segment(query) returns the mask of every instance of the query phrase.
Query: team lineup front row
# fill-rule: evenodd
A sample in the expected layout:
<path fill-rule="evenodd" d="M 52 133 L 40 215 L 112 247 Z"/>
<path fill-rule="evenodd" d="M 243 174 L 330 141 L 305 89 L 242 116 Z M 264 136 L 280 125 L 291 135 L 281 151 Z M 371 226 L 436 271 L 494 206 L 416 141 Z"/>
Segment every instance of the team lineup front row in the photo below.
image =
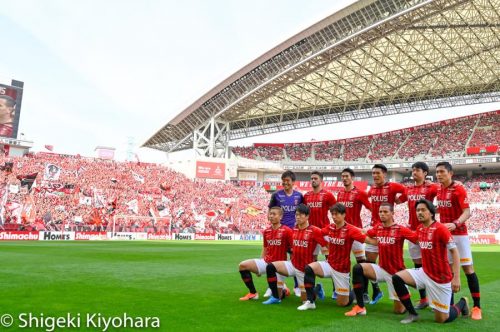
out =
<path fill-rule="evenodd" d="M 295 277 L 296 295 L 301 296 L 302 304 L 296 309 L 305 310 L 316 309 L 316 298 L 324 299 L 325 295 L 321 283 L 316 284 L 316 277 L 331 278 L 334 286 L 334 298 L 339 306 L 346 307 L 355 304 L 345 316 L 367 315 L 366 302 L 376 304 L 383 295 L 378 286 L 379 281 L 387 284 L 390 299 L 394 301 L 394 312 L 398 314 L 409 313 L 400 323 L 408 324 L 420 319 L 417 310 L 429 306 L 434 310 L 436 322 L 443 323 L 450 322 L 461 316 L 470 316 L 476 320 L 482 319 L 478 279 L 473 269 L 471 250 L 465 222 L 470 216 L 466 192 L 461 184 L 452 180 L 453 173 L 451 165 L 445 161 L 436 165 L 436 177 L 441 184 L 434 184 L 425 180 L 429 170 L 427 164 L 420 162 L 413 164 L 412 173 L 415 183 L 406 188 L 399 184 L 385 181 L 388 169 L 380 163 L 372 167 L 373 186 L 367 194 L 353 185 L 354 172 L 348 168 L 342 171 L 342 179 L 344 186 L 336 198 L 322 188 L 322 173 L 312 172 L 311 179 L 312 190 L 303 196 L 293 189 L 295 174 L 289 170 L 282 174 L 283 189 L 274 193 L 269 204 L 268 220 L 271 226 L 263 231 L 263 248 L 261 258 L 245 260 L 239 264 L 240 276 L 250 292 L 239 300 L 257 300 L 259 296 L 255 288 L 251 272 L 260 275 L 266 274 L 271 295 L 263 304 L 279 304 L 290 292 L 284 283 L 285 277 Z M 470 311 L 467 297 L 462 297 L 456 304 L 452 295 L 460 290 L 460 265 L 464 270 L 474 303 Z M 410 228 L 394 222 L 394 204 L 401 204 L 408 201 Z M 371 229 L 362 229 L 360 214 L 363 205 L 372 212 Z M 406 269 L 403 257 L 404 240 L 410 241 L 409 250 L 416 268 Z M 411 301 L 408 285 L 419 290 L 420 300 L 415 307 Z M 352 269 L 352 285 L 351 289 L 350 256 L 352 250 L 357 262 Z M 372 283 L 374 294 L 371 302 L 367 292 L 369 279 Z M 326 256 L 326 261 L 317 261 L 320 251 Z M 432 201 L 437 198 L 437 210 Z M 330 211 L 333 223 L 327 218 Z M 441 221 L 435 221 L 438 212 Z"/>

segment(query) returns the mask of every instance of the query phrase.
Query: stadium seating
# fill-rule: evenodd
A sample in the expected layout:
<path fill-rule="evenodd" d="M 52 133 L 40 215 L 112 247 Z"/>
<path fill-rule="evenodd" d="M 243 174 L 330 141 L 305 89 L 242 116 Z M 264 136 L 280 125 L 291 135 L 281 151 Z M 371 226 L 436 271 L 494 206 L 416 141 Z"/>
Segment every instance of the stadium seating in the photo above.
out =
<path fill-rule="evenodd" d="M 235 154 L 246 158 L 257 159 L 263 159 L 275 161 L 289 160 L 294 161 L 307 161 L 311 159 L 318 161 L 365 161 L 414 160 L 455 157 L 466 155 L 466 147 L 484 147 L 492 145 L 497 145 L 500 140 L 500 115 L 495 111 L 477 115 L 437 122 L 426 125 L 386 133 L 343 140 L 302 143 L 292 143 L 286 144 L 284 149 L 271 144 L 267 145 L 261 144 L 257 147 L 236 147 L 232 150 Z"/>

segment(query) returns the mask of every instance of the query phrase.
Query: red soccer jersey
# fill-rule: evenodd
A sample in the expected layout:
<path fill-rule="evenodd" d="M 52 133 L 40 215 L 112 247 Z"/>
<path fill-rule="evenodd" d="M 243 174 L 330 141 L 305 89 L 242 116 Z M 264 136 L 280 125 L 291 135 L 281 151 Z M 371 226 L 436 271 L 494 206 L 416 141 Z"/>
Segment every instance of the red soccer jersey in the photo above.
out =
<path fill-rule="evenodd" d="M 322 246 L 326 246 L 327 242 L 326 242 L 320 229 L 314 226 L 310 225 L 302 230 L 297 227 L 293 230 L 293 237 L 292 256 L 291 261 L 294 267 L 300 271 L 304 272 L 306 265 L 311 263 L 314 261 L 313 254 L 318 244 Z"/>
<path fill-rule="evenodd" d="M 369 210 L 371 210 L 371 205 L 368 199 L 368 196 L 366 192 L 355 187 L 351 190 L 347 191 L 343 187 L 339 192 L 337 198 L 337 202 L 342 203 L 346 208 L 346 221 L 353 225 L 357 227 L 362 228 L 362 222 L 360 214 L 363 205 Z"/>
<path fill-rule="evenodd" d="M 462 213 L 464 209 L 469 208 L 469 205 L 466 190 L 462 185 L 453 181 L 450 186 L 445 188 L 442 184 L 440 187 L 437 195 L 438 211 L 441 223 L 451 223 L 457 220 Z M 459 227 L 452 232 L 453 235 L 467 235 L 468 233 L 466 224 L 462 223 Z"/>
<path fill-rule="evenodd" d="M 369 237 L 377 239 L 379 252 L 379 266 L 392 275 L 402 270 L 406 269 L 403 258 L 403 250 L 404 240 L 406 239 L 414 243 L 416 243 L 418 239 L 417 233 L 413 232 L 409 228 L 396 224 L 386 227 L 381 224 L 368 230 L 367 234 Z"/>
<path fill-rule="evenodd" d="M 381 222 L 379 216 L 379 208 L 382 203 L 389 203 L 393 205 L 395 204 L 396 195 L 401 193 L 400 201 L 402 202 L 406 201 L 406 188 L 402 184 L 390 182 L 385 182 L 382 186 L 378 187 L 374 186 L 369 189 L 368 196 L 370 197 L 372 208 L 372 222 L 371 226 L 374 227 L 382 223 Z"/>
<path fill-rule="evenodd" d="M 350 254 L 353 242 L 356 241 L 363 243 L 367 236 L 361 232 L 361 230 L 350 224 L 347 223 L 342 227 L 338 229 L 334 223 L 322 229 L 322 233 L 327 236 L 328 245 L 329 247 L 328 262 L 335 271 L 343 273 L 349 273 L 351 264 L 350 259 Z"/>
<path fill-rule="evenodd" d="M 290 247 L 291 249 L 292 243 L 293 231 L 289 228 L 287 226 L 281 225 L 278 229 L 274 230 L 271 226 L 263 231 L 263 236 L 264 258 L 265 262 L 268 263 L 276 261 L 282 261 L 287 260 L 287 252 Z"/>
<path fill-rule="evenodd" d="M 421 199 L 426 199 L 432 202 L 436 196 L 439 189 L 439 185 L 432 183 L 425 183 L 419 186 L 412 184 L 407 186 L 407 198 L 409 214 L 409 223 L 410 229 L 415 230 L 419 227 L 420 223 L 417 218 L 415 203 Z"/>
<path fill-rule="evenodd" d="M 332 193 L 322 189 L 319 193 L 315 193 L 312 191 L 307 192 L 304 196 L 304 202 L 310 209 L 309 221 L 310 225 L 317 226 L 315 227 L 323 228 L 330 224 L 328 216 L 328 212 L 330 207 L 336 203 L 336 200 Z"/>
<path fill-rule="evenodd" d="M 419 244 L 421 249 L 422 257 L 422 264 L 424 272 L 433 280 L 438 283 L 442 284 L 451 282 L 453 276 L 448 259 L 448 243 L 453 242 L 453 239 L 450 232 L 444 225 L 439 222 L 434 222 L 428 228 L 421 224 L 417 230 Z"/>

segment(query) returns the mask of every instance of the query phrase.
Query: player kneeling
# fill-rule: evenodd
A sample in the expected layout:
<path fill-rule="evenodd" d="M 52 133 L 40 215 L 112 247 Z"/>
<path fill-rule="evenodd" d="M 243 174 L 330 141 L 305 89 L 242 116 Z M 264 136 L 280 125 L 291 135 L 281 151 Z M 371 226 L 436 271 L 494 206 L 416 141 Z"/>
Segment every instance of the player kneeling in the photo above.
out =
<path fill-rule="evenodd" d="M 279 207 L 271 207 L 268 213 L 268 219 L 271 224 L 271 226 L 263 231 L 263 246 L 261 258 L 245 260 L 239 264 L 239 270 L 243 281 L 249 290 L 248 294 L 240 298 L 241 301 L 253 300 L 257 300 L 259 296 L 255 288 L 252 277 L 251 271 L 259 276 L 265 273 L 267 264 L 274 261 L 279 261 L 286 260 L 287 252 L 291 247 L 292 243 L 292 230 L 286 226 L 280 224 L 281 219 L 284 211 Z M 277 275 L 280 292 L 283 287 L 283 276 Z M 281 299 L 281 294 L 278 295 Z"/>
<path fill-rule="evenodd" d="M 468 299 L 463 296 L 456 305 L 452 305 L 452 292 L 460 291 L 460 262 L 458 250 L 448 229 L 439 222 L 435 221 L 435 208 L 430 201 L 423 199 L 416 202 L 416 209 L 417 217 L 421 224 L 417 229 L 419 243 L 422 255 L 422 268 L 410 269 L 398 272 L 393 278 L 393 283 L 400 300 L 409 312 L 409 316 L 400 322 L 406 324 L 417 321 L 419 317 L 411 301 L 406 285 L 419 289 L 427 289 L 429 304 L 434 310 L 436 322 L 441 323 L 451 322 L 461 315 L 465 316 L 469 315 Z M 448 251 L 450 251 L 453 261 L 453 275 L 448 262 Z"/>
<path fill-rule="evenodd" d="M 406 269 L 403 257 L 403 251 L 404 241 L 408 240 L 413 243 L 417 243 L 417 234 L 407 228 L 397 224 L 394 221 L 394 209 L 392 204 L 388 203 L 382 203 L 379 208 L 379 218 L 382 223 L 368 230 L 367 234 L 370 238 L 377 239 L 377 250 L 379 253 L 379 264 L 369 263 L 356 264 L 353 268 L 353 287 L 356 295 L 357 303 L 349 312 L 345 313 L 346 316 L 366 315 L 366 310 L 363 295 L 365 291 L 363 288 L 367 283 L 367 279 L 377 282 L 383 282 L 387 283 L 389 294 L 389 298 L 394 301 L 394 313 L 401 314 L 406 311 L 404 307 L 400 302 L 395 292 L 392 280 L 392 276 L 396 273 Z"/>
<path fill-rule="evenodd" d="M 327 242 L 324 239 L 321 230 L 315 226 L 309 225 L 308 221 L 310 210 L 308 206 L 304 204 L 299 204 L 296 209 L 296 226 L 293 231 L 293 240 L 291 261 L 276 261 L 268 264 L 266 270 L 269 287 L 272 292 L 272 296 L 263 304 L 276 304 L 280 302 L 277 285 L 277 273 L 286 276 L 293 276 L 297 277 L 298 285 L 301 290 L 301 297 L 302 301 L 306 301 L 306 296 L 304 286 L 304 268 L 315 260 L 313 255 L 317 245 L 325 246 Z"/>
<path fill-rule="evenodd" d="M 346 209 L 344 205 L 340 203 L 336 203 L 330 209 L 334 223 L 322 229 L 322 233 L 326 237 L 328 244 L 328 261 L 323 261 L 310 263 L 305 269 L 305 277 L 304 284 L 307 295 L 307 301 L 296 309 L 301 310 L 315 309 L 315 302 L 316 296 L 314 291 L 316 275 L 322 278 L 331 277 L 335 286 L 336 298 L 337 304 L 342 307 L 350 305 L 353 301 L 354 295 L 350 289 L 350 254 L 352 247 L 354 241 L 376 244 L 376 240 L 369 238 L 358 228 L 350 224 L 345 221 Z"/>

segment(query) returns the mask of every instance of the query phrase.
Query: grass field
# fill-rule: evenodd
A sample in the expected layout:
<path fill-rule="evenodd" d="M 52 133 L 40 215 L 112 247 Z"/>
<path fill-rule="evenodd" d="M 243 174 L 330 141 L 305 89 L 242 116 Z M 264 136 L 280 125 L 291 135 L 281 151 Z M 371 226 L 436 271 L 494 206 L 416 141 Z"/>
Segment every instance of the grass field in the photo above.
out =
<path fill-rule="evenodd" d="M 386 298 L 375 306 L 368 306 L 368 315 L 364 317 L 344 318 L 345 308 L 340 308 L 330 299 L 319 301 L 315 311 L 298 312 L 295 308 L 300 304 L 298 298 L 292 296 L 279 305 L 265 306 L 259 301 L 241 302 L 237 299 L 246 293 L 246 289 L 240 278 L 237 268 L 239 261 L 259 256 L 261 243 L 164 242 L 4 242 L 0 243 L 0 259 L 2 266 L 0 272 L 0 315 L 7 313 L 15 317 L 21 313 L 32 313 L 38 317 L 42 312 L 45 316 L 63 316 L 69 313 L 74 314 L 99 313 L 103 316 L 123 316 L 124 311 L 130 316 L 156 316 L 160 318 L 162 331 L 186 330 L 243 331 L 312 331 L 335 330 L 366 331 L 370 330 L 383 331 L 403 329 L 410 331 L 456 330 L 469 331 L 474 330 L 491 331 L 500 329 L 500 307 L 498 299 L 500 294 L 500 246 L 477 246 L 473 247 L 475 264 L 481 285 L 483 321 L 460 319 L 444 326 L 432 322 L 433 314 L 427 309 L 422 315 L 422 321 L 405 328 L 399 322 L 402 317 L 391 314 L 392 304 Z M 265 277 L 254 278 L 257 288 L 262 294 L 266 287 Z M 470 296 L 465 279 L 462 272 L 462 290 L 456 298 L 462 295 Z M 327 295 L 331 295 L 332 284 L 329 280 L 323 279 Z M 18 329 L 10 326 L 6 331 L 13 331 Z M 289 279 L 288 285 L 293 287 L 293 280 Z"/>

